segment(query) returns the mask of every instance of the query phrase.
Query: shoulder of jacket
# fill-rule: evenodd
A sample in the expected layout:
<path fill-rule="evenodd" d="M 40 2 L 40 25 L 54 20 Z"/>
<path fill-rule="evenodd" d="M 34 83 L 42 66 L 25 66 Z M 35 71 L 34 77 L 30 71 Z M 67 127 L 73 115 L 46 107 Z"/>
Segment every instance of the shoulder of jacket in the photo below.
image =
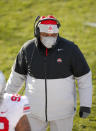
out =
<path fill-rule="evenodd" d="M 33 47 L 35 43 L 36 39 L 35 38 L 31 40 L 29 40 L 23 44 L 20 50 L 20 51 L 24 50 L 23 51 Z"/>
<path fill-rule="evenodd" d="M 74 43 L 74 42 L 69 40 L 62 37 L 59 37 L 59 40 L 64 43 Z"/>
<path fill-rule="evenodd" d="M 78 47 L 77 46 L 74 42 L 61 37 L 60 36 L 59 41 L 60 44 L 63 48 L 63 45 L 65 49 L 65 46 L 71 49 L 74 48 Z"/>
<path fill-rule="evenodd" d="M 28 41 L 24 43 L 19 52 L 20 53 L 21 52 L 25 52 L 29 54 L 31 52 L 33 52 L 31 51 L 35 48 L 33 47 L 36 46 L 36 38 L 35 38 L 31 40 L 28 40 Z"/>
<path fill-rule="evenodd" d="M 36 38 L 35 38 L 31 40 L 29 40 L 23 44 L 25 45 L 21 46 L 25 49 L 28 48 L 30 48 L 31 45 L 31 47 L 35 44 Z"/>

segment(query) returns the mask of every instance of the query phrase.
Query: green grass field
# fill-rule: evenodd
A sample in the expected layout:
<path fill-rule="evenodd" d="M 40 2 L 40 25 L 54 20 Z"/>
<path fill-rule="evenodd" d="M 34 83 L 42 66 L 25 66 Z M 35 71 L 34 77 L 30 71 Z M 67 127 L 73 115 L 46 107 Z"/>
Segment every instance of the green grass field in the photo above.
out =
<path fill-rule="evenodd" d="M 96 79 L 96 27 L 92 27 L 85 24 L 88 22 L 96 22 L 96 1 L 94 0 L 46 0 L 48 1 L 40 0 L 0 0 L 0 69 L 4 72 L 6 79 L 7 80 L 9 76 L 13 63 L 17 54 L 24 42 L 34 37 L 33 28 L 35 18 L 39 15 L 49 15 L 49 14 L 53 15 L 57 17 L 61 24 L 60 33 L 61 36 L 65 37 L 65 38 L 73 41 L 79 46 L 85 57 L 91 69 L 93 76 L 93 95 L 92 110 L 91 114 L 87 119 L 83 119 L 79 118 L 78 111 L 79 113 L 79 98 L 78 96 L 77 105 L 77 110 L 76 115 L 74 119 L 73 131 L 96 131 Z M 77 89 L 77 93 L 78 95 L 78 91 Z"/>

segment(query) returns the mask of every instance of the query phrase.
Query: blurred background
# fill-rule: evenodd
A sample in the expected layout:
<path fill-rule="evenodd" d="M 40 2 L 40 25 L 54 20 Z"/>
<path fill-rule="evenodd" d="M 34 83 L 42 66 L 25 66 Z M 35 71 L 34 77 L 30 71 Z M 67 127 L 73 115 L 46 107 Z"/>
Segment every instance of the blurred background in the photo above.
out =
<path fill-rule="evenodd" d="M 92 72 L 93 82 L 93 95 L 92 110 L 91 114 L 87 119 L 83 119 L 79 118 L 78 111 L 79 113 L 79 95 L 77 98 L 77 111 L 74 120 L 73 131 L 96 131 L 96 78 L 96 1 L 94 0 L 41 0 L 0 0 L 0 70 L 2 70 L 7 80 L 10 74 L 12 66 L 17 54 L 19 51 L 22 45 L 28 40 L 33 38 L 34 36 L 34 21 L 37 16 L 40 15 L 40 16 L 45 15 L 45 16 L 49 15 L 53 15 L 60 21 L 61 25 L 61 27 L 59 33 L 61 36 L 65 38 L 75 42 L 79 47 L 83 53 L 90 67 Z M 77 88 L 77 92 L 78 94 L 78 90 Z M 47 129 L 48 131 L 51 129 Z"/>

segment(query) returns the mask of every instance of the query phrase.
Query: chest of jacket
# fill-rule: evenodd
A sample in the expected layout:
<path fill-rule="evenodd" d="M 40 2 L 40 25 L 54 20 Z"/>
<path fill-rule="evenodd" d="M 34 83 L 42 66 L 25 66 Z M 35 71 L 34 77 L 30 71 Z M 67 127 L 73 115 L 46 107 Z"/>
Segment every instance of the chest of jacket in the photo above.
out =
<path fill-rule="evenodd" d="M 64 78 L 69 76 L 72 75 L 71 70 L 71 58 L 70 54 L 66 48 L 65 49 L 61 48 L 56 48 L 51 51 L 48 51 L 48 55 L 46 55 L 48 56 L 44 55 L 44 51 L 42 55 L 39 50 L 37 49 L 39 48 L 35 48 L 34 52 L 31 59 L 29 60 L 27 68 L 28 68 L 28 74 L 36 78 L 43 79 L 46 77 L 48 79 Z"/>

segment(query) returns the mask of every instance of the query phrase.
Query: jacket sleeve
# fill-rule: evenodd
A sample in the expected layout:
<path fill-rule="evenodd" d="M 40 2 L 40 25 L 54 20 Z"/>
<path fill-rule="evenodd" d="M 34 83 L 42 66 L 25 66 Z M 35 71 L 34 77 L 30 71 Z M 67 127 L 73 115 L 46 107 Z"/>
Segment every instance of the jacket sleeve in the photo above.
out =
<path fill-rule="evenodd" d="M 92 79 L 91 70 L 90 72 L 80 77 L 75 78 L 77 79 L 77 81 L 79 89 L 80 102 L 80 106 L 85 107 L 91 107 L 92 103 Z"/>
<path fill-rule="evenodd" d="M 5 90 L 7 93 L 18 93 L 18 92 L 21 88 L 23 84 L 25 79 L 26 79 L 27 70 L 27 66 L 26 59 L 23 49 L 23 47 L 19 52 L 17 56 L 14 64 L 12 68 L 12 71 L 8 80 L 7 83 Z"/>
<path fill-rule="evenodd" d="M 71 58 L 72 66 L 72 72 L 75 77 L 76 81 L 77 79 L 79 93 L 80 99 L 80 106 L 89 107 L 91 107 L 92 101 L 92 75 L 89 67 L 82 53 L 78 47 L 74 44 L 74 47 L 72 53 L 72 60 Z"/>

